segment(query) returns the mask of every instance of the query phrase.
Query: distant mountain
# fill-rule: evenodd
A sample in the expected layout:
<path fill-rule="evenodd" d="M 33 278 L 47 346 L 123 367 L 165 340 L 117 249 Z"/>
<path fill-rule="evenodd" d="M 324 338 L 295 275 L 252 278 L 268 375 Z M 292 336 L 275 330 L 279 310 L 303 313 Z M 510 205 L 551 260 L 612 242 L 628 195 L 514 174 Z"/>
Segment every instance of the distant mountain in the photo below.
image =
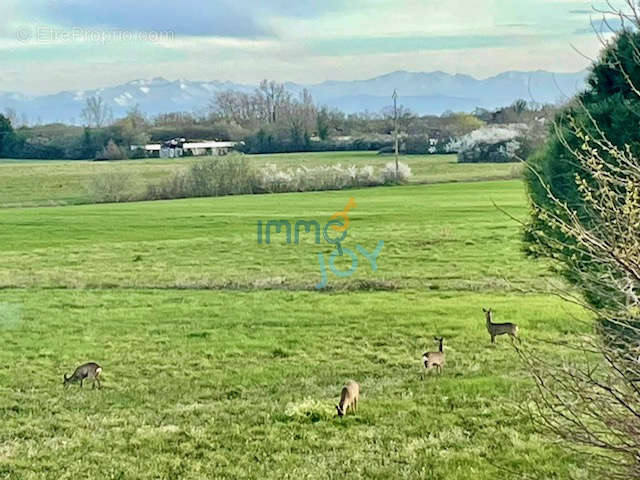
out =
<path fill-rule="evenodd" d="M 287 89 L 295 93 L 301 92 L 303 88 L 309 89 L 316 103 L 340 109 L 348 113 L 367 111 L 378 111 L 391 104 L 391 95 L 394 89 L 398 91 L 399 103 L 419 114 L 441 114 L 446 111 L 471 111 L 477 107 L 492 109 L 511 104 L 515 100 L 521 98 L 542 103 L 555 103 L 573 95 L 584 86 L 587 72 L 568 73 L 553 73 L 544 71 L 524 72 L 507 72 L 482 80 L 461 74 L 452 75 L 442 72 L 415 72 L 397 71 L 366 80 L 346 81 L 328 81 L 314 85 L 286 84 Z M 107 88 L 82 91 L 66 91 L 51 95 L 29 96 L 13 92 L 0 92 L 0 109 L 12 108 L 22 115 L 26 115 L 30 122 L 54 122 L 81 123 L 81 112 L 88 97 L 99 95 L 108 102 L 116 118 L 123 116 L 129 108 L 137 104 L 143 112 L 152 116 L 162 113 L 178 111 L 205 112 L 216 92 L 229 89 L 250 92 L 255 86 L 219 81 L 197 81 L 179 80 L 171 81 L 161 78 L 149 80 L 138 80 Z"/>
<path fill-rule="evenodd" d="M 505 72 L 487 79 L 479 80 L 467 75 L 458 74 L 452 75 L 442 72 L 415 72 L 398 71 L 367 80 L 338 82 L 330 81 L 308 87 L 317 102 L 345 109 L 349 112 L 378 109 L 391 103 L 390 97 L 393 90 L 397 89 L 401 103 L 417 113 L 426 114 L 440 114 L 447 110 L 461 111 L 470 111 L 477 107 L 491 109 L 508 105 L 521 98 L 542 103 L 554 103 L 573 95 L 585 86 L 586 70 L 575 73 L 554 73 L 542 71 L 528 72 Z M 296 85 L 292 84 L 291 90 L 295 89 Z"/>

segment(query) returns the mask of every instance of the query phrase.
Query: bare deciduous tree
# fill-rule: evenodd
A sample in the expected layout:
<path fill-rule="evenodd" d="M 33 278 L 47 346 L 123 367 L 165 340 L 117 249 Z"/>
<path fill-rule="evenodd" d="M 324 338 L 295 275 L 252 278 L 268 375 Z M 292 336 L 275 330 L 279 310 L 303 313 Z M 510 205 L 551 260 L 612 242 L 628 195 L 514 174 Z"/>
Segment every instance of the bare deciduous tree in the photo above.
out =
<path fill-rule="evenodd" d="M 300 148 L 308 143 L 317 124 L 316 120 L 317 110 L 310 93 L 306 88 L 301 92 L 299 98 L 294 98 L 290 92 L 286 91 L 284 85 L 271 81 L 264 80 L 252 94 L 230 90 L 218 92 L 211 103 L 210 108 L 212 117 L 233 122 L 245 128 L 269 128 L 271 133 Z"/>
<path fill-rule="evenodd" d="M 101 96 L 87 98 L 85 107 L 82 112 L 82 117 L 86 125 L 90 127 L 100 128 L 107 125 L 112 119 L 112 113 L 110 108 Z"/>
<path fill-rule="evenodd" d="M 276 123 L 279 115 L 284 107 L 291 102 L 291 95 L 285 88 L 283 84 L 279 84 L 273 81 L 269 81 L 265 79 L 260 84 L 256 92 L 256 97 L 262 104 L 264 111 L 264 118 L 266 118 L 269 123 Z"/>
<path fill-rule="evenodd" d="M 247 93 L 230 90 L 217 92 L 214 99 L 210 105 L 210 109 L 214 116 L 233 121 L 239 125 L 249 125 L 256 121 L 259 117 L 259 107 L 253 95 Z"/>
<path fill-rule="evenodd" d="M 400 133 L 403 134 L 407 132 L 417 117 L 411 110 L 400 104 L 397 108 L 397 114 L 398 128 Z M 395 114 L 393 106 L 383 108 L 382 113 L 388 132 L 393 132 L 395 129 Z"/>

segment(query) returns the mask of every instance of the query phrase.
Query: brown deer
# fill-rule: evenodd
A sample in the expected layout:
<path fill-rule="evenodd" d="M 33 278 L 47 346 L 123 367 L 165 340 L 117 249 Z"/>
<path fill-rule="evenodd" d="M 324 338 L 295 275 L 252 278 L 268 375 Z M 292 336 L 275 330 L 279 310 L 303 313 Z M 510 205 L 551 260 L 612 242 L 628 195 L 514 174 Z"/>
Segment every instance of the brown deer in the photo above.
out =
<path fill-rule="evenodd" d="M 425 352 L 422 358 L 424 369 L 422 375 L 422 379 L 424 379 L 424 373 L 435 367 L 440 374 L 445 364 L 445 354 L 443 350 L 443 344 L 444 338 L 433 337 L 435 338 L 433 339 L 439 342 L 439 350 L 436 352 Z"/>
<path fill-rule="evenodd" d="M 99 378 L 103 368 L 96 363 L 90 362 L 77 367 L 76 369 L 70 377 L 64 376 L 63 386 L 68 387 L 72 383 L 79 382 L 81 388 L 83 385 L 83 381 L 88 380 L 93 382 L 93 388 L 95 388 L 97 383 L 98 388 L 102 387 Z"/>
<path fill-rule="evenodd" d="M 357 404 L 359 397 L 359 385 L 354 381 L 349 381 L 345 387 L 343 387 L 339 404 L 336 407 L 339 417 L 341 417 L 347 413 L 347 409 L 351 408 L 352 413 L 357 413 Z"/>
<path fill-rule="evenodd" d="M 490 307 L 488 310 L 483 308 L 483 312 L 485 313 L 486 321 L 486 326 L 489 333 L 491 337 L 491 343 L 495 345 L 495 337 L 500 335 L 507 334 L 509 335 L 512 341 L 515 339 L 519 341 L 519 339 L 517 335 L 518 331 L 518 326 L 513 323 L 493 323 L 493 313 Z"/>

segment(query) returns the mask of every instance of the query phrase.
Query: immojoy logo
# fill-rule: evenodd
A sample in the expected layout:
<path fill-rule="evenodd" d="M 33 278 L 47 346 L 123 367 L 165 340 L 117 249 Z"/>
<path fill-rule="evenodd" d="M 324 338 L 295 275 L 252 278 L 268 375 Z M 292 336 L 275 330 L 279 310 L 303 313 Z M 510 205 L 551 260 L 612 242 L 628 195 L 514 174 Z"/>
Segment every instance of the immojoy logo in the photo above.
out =
<path fill-rule="evenodd" d="M 330 270 L 339 278 L 345 278 L 354 274 L 358 267 L 359 261 L 356 252 L 342 245 L 348 234 L 349 223 L 349 211 L 357 206 L 354 198 L 350 198 L 346 206 L 342 211 L 334 213 L 322 229 L 317 220 L 300 220 L 296 221 L 293 229 L 294 233 L 294 242 L 298 246 L 300 238 L 300 230 L 304 229 L 304 233 L 310 233 L 312 228 L 314 229 L 316 245 L 321 243 L 321 235 L 327 243 L 337 246 L 335 250 L 330 253 L 326 263 L 323 253 L 318 252 L 318 260 L 321 276 L 321 281 L 315 285 L 317 289 L 323 289 L 328 283 L 328 276 L 326 266 L 327 262 Z M 292 225 L 288 220 L 269 220 L 265 226 L 264 243 L 271 244 L 271 228 L 275 229 L 275 233 L 279 233 L 284 229 L 286 233 L 286 244 L 292 244 Z M 370 252 L 360 245 L 356 245 L 355 249 L 369 261 L 373 273 L 377 271 L 377 259 L 385 243 L 381 239 L 374 250 Z M 338 270 L 335 265 L 335 259 L 346 254 L 351 258 L 351 267 L 344 271 Z M 260 219 L 257 224 L 257 244 L 263 244 L 263 223 Z M 330 234 L 330 230 L 340 233 L 334 237 Z"/>

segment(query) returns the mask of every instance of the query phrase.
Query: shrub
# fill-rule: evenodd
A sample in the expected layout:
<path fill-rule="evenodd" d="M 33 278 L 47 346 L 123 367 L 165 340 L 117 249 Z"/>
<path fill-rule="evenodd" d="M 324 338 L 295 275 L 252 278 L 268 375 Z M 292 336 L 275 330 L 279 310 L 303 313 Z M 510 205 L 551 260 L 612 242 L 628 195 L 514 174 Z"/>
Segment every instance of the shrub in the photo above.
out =
<path fill-rule="evenodd" d="M 126 153 L 123 149 L 116 144 L 113 139 L 110 139 L 105 147 L 96 156 L 96 160 L 121 160 L 127 158 Z"/>
<path fill-rule="evenodd" d="M 310 167 L 300 166 L 293 169 L 281 170 L 274 164 L 267 164 L 256 172 L 244 157 L 239 155 L 228 156 L 208 159 L 196 162 L 185 172 L 178 172 L 165 181 L 148 186 L 144 198 L 148 200 L 259 193 L 273 193 L 336 190 L 396 183 L 394 162 L 388 163 L 378 176 L 373 166 L 360 167 L 353 165 L 346 167 L 339 165 Z M 411 175 L 411 170 L 405 163 L 399 163 L 399 183 L 405 183 Z"/>
<path fill-rule="evenodd" d="M 111 172 L 96 175 L 92 178 L 87 186 L 90 198 L 96 203 L 124 202 L 131 199 L 130 187 L 131 187 L 130 175 L 123 172 Z"/>
<path fill-rule="evenodd" d="M 343 167 L 339 164 L 331 166 L 320 166 L 309 168 L 301 165 L 295 169 L 279 170 L 275 164 L 267 164 L 260 172 L 260 186 L 263 191 L 271 193 L 280 192 L 303 191 L 338 190 L 346 188 L 362 187 L 378 185 L 380 181 L 376 178 L 374 168 L 370 166 L 358 167 L 354 165 Z"/>
<path fill-rule="evenodd" d="M 260 186 L 263 191 L 271 193 L 290 191 L 289 186 L 293 179 L 293 175 L 289 172 L 279 170 L 275 164 L 268 164 L 260 170 Z"/>
<path fill-rule="evenodd" d="M 425 135 L 409 135 L 404 142 L 404 153 L 415 154 L 426 154 L 435 152 L 435 146 L 430 145 L 430 140 L 429 136 Z"/>
<path fill-rule="evenodd" d="M 193 163 L 186 172 L 177 172 L 168 179 L 158 184 L 150 184 L 144 198 L 149 200 L 162 199 L 215 196 L 254 193 L 257 189 L 258 180 L 254 171 L 247 160 L 242 155 L 227 155 L 227 156 L 208 158 Z"/>
<path fill-rule="evenodd" d="M 380 183 L 385 184 L 406 183 L 412 174 L 410 167 L 406 163 L 399 162 L 398 165 L 397 178 L 396 175 L 396 167 L 395 162 L 387 162 L 381 171 L 380 176 Z"/>
<path fill-rule="evenodd" d="M 129 156 L 129 158 L 134 159 L 143 159 L 148 158 L 148 155 L 145 149 L 141 148 L 137 148 L 131 152 Z"/>
<path fill-rule="evenodd" d="M 148 184 L 146 191 L 143 197 L 146 200 L 162 200 L 182 198 L 188 198 L 190 190 L 189 187 L 188 175 L 184 172 L 175 172 L 172 176 L 158 183 Z"/>
<path fill-rule="evenodd" d="M 254 193 L 256 181 L 255 173 L 245 157 L 240 155 L 229 155 L 220 157 L 215 157 L 197 161 L 191 167 L 188 173 L 189 182 L 195 196 L 213 196 Z"/>

